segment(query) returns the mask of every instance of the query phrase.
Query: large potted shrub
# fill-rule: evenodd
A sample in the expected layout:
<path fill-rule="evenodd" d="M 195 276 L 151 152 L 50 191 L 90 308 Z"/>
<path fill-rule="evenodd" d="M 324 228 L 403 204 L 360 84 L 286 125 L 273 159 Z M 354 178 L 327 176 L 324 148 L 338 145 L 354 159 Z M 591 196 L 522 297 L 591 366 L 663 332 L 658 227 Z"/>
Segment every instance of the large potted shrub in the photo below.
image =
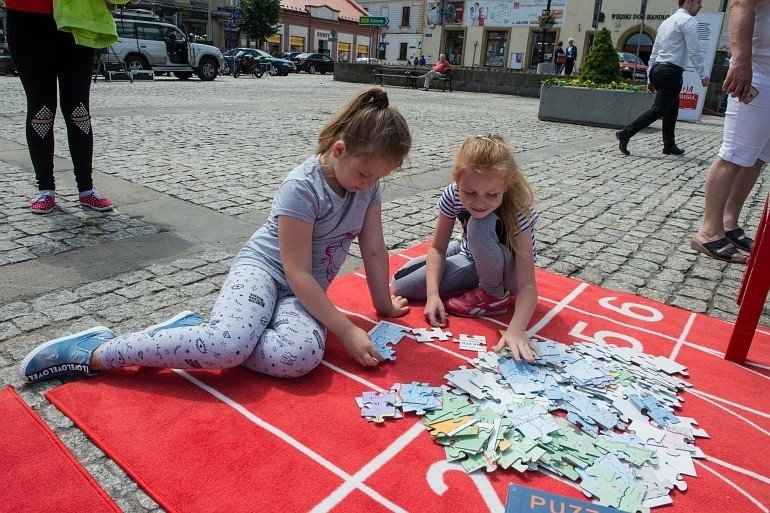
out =
<path fill-rule="evenodd" d="M 612 128 L 622 128 L 652 106 L 654 95 L 647 93 L 645 85 L 634 85 L 622 79 L 617 53 L 612 41 L 610 33 L 606 28 L 602 28 L 597 34 L 578 78 L 552 78 L 542 81 L 538 119 L 543 120 Z"/>

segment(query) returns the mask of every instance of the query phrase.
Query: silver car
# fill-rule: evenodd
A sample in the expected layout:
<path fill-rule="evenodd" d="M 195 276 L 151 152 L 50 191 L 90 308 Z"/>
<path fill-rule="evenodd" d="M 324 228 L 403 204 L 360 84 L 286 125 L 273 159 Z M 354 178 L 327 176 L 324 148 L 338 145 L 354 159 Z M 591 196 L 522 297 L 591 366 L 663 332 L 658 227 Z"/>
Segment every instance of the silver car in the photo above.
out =
<path fill-rule="evenodd" d="M 224 61 L 221 51 L 213 46 L 190 42 L 185 34 L 177 27 L 171 24 L 155 21 L 115 17 L 119 39 L 106 53 L 104 58 L 110 62 L 116 59 L 125 64 L 128 71 L 151 70 L 158 72 L 171 72 L 180 79 L 189 79 L 194 72 L 201 80 L 208 81 L 215 79 Z"/>

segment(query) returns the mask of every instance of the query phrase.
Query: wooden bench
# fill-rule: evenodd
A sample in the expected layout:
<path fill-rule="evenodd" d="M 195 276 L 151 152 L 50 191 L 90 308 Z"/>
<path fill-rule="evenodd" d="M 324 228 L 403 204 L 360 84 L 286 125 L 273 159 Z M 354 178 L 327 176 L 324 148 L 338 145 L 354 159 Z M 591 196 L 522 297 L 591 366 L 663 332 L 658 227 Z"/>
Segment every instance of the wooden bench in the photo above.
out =
<path fill-rule="evenodd" d="M 385 78 L 390 78 L 389 82 L 403 81 L 406 88 L 417 89 L 417 77 L 419 74 L 415 69 L 406 69 L 402 67 L 395 67 L 391 68 L 384 67 L 373 70 L 373 75 L 374 83 L 383 86 L 384 85 Z"/>
<path fill-rule="evenodd" d="M 449 69 L 443 74 L 439 77 L 435 77 L 431 79 L 431 82 L 437 81 L 441 82 L 442 88 L 442 92 L 446 92 L 447 84 L 451 93 L 453 91 L 452 86 L 452 80 L 453 70 Z"/>

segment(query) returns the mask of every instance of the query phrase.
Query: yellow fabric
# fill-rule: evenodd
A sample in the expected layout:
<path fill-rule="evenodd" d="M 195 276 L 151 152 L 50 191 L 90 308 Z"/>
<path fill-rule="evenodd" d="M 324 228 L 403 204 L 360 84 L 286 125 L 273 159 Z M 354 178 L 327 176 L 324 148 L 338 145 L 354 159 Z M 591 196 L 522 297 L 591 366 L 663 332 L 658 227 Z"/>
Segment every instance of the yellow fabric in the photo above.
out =
<path fill-rule="evenodd" d="M 115 22 L 104 0 L 53 0 L 53 6 L 54 16 L 59 30 L 73 33 L 76 44 L 97 49 L 105 48 L 118 40 Z M 111 0 L 110 3 L 126 3 L 121 0 Z"/>

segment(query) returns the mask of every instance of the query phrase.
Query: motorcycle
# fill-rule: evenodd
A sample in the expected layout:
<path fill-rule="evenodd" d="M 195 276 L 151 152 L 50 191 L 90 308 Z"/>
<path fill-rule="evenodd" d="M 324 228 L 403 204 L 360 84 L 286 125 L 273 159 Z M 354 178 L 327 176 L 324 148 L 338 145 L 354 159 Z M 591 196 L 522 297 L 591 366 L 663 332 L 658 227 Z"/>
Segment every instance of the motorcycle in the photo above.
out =
<path fill-rule="evenodd" d="M 233 68 L 233 77 L 236 78 L 242 74 L 250 74 L 257 78 L 261 78 L 264 74 L 265 71 L 264 58 L 257 58 L 245 52 L 240 52 L 234 57 Z"/>

